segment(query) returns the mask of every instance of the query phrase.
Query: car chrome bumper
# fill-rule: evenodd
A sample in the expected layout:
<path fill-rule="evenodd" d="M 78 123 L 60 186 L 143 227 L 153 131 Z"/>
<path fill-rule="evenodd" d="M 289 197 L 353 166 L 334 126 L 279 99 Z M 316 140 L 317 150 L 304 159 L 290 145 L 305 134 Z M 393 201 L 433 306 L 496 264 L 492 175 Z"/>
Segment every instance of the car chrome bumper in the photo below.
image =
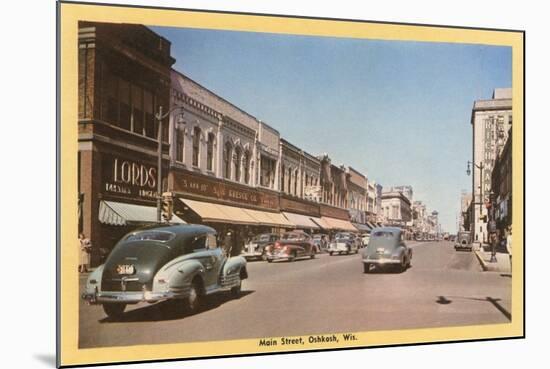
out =
<path fill-rule="evenodd" d="M 330 247 L 326 250 L 329 252 L 346 252 L 351 250 L 351 248 L 343 247 Z"/>
<path fill-rule="evenodd" d="M 269 260 L 277 260 L 288 259 L 292 257 L 291 255 L 285 254 L 266 254 L 266 259 Z"/>
<path fill-rule="evenodd" d="M 262 252 L 244 252 L 239 255 L 245 258 L 261 258 L 263 254 Z"/>
<path fill-rule="evenodd" d="M 364 259 L 362 260 L 364 264 L 381 264 L 379 265 L 386 264 L 401 264 L 401 260 L 397 259 Z"/>
<path fill-rule="evenodd" d="M 147 302 L 151 303 L 173 298 L 177 296 L 172 292 L 158 292 L 142 291 L 120 292 L 116 291 L 98 292 L 97 290 L 92 293 L 87 292 L 82 294 L 82 298 L 90 304 L 113 303 L 118 303 L 135 304 L 141 302 Z"/>

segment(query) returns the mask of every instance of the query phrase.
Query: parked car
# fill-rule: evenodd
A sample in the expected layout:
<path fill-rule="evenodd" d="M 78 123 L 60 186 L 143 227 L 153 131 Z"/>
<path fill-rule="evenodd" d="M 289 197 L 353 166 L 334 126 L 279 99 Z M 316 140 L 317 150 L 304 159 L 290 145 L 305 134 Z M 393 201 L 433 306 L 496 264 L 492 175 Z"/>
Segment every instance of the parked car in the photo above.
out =
<path fill-rule="evenodd" d="M 329 243 L 330 238 L 329 235 L 325 234 L 314 234 L 312 237 L 312 241 L 313 243 L 316 247 L 316 252 L 323 252 L 327 251 Z M 321 241 L 324 236 L 324 242 Z"/>
<path fill-rule="evenodd" d="M 309 257 L 313 259 L 315 256 L 315 248 L 311 236 L 304 232 L 303 231 L 295 230 L 283 234 L 281 238 L 272 245 L 267 246 L 265 250 L 266 260 L 270 262 L 277 260 L 285 259 L 289 261 L 293 261 L 297 258 L 302 257 Z"/>
<path fill-rule="evenodd" d="M 470 231 L 461 231 L 457 233 L 457 238 L 454 245 L 455 250 L 463 250 L 465 249 L 470 251 L 472 250 L 471 233 Z"/>
<path fill-rule="evenodd" d="M 92 304 L 101 304 L 106 314 L 110 317 L 116 318 L 122 315 L 127 305 L 142 302 L 154 303 L 160 301 L 173 299 L 181 302 L 182 308 L 194 312 L 198 310 L 204 297 L 223 290 L 230 290 L 235 297 L 240 295 L 242 280 L 248 278 L 246 260 L 242 257 L 227 257 L 216 241 L 216 231 L 208 226 L 182 224 L 184 225 L 158 225 L 141 228 L 128 234 L 121 239 L 107 258 L 105 263 L 90 274 L 82 298 Z"/>
<path fill-rule="evenodd" d="M 360 247 L 361 240 L 354 233 L 346 232 L 340 232 L 335 235 L 334 239 L 329 246 L 328 251 L 331 256 L 335 253 L 341 254 L 344 253 L 349 254 L 353 252 L 357 254 Z"/>
<path fill-rule="evenodd" d="M 251 241 L 246 244 L 241 254 L 244 258 L 248 260 L 253 259 L 266 259 L 265 254 L 265 247 L 273 243 L 278 240 L 279 236 L 276 234 L 269 233 L 260 234 L 253 237 Z"/>
<path fill-rule="evenodd" d="M 404 271 L 411 265 L 412 255 L 412 249 L 406 245 L 403 239 L 403 234 L 400 228 L 390 227 L 384 227 L 380 228 L 375 228 L 371 233 L 369 244 L 363 252 L 362 259 L 365 273 L 368 273 L 373 266 L 376 267 L 393 266 L 399 268 L 400 271 Z"/>

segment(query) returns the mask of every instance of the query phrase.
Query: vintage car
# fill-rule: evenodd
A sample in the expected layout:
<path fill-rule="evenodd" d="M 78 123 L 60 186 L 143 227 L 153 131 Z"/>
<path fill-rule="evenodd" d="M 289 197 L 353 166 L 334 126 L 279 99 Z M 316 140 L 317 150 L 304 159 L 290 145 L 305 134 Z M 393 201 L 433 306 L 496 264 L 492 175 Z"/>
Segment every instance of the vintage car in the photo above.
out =
<path fill-rule="evenodd" d="M 320 234 L 314 234 L 312 237 L 312 241 L 316 248 L 316 252 L 326 252 L 328 248 L 330 236 L 329 238 L 329 236 L 330 235 L 318 233 Z M 324 242 L 321 241 L 324 236 Z"/>
<path fill-rule="evenodd" d="M 315 247 L 310 236 L 302 231 L 297 230 L 283 233 L 282 237 L 273 244 L 266 247 L 266 260 L 270 262 L 283 259 L 290 261 L 294 261 L 296 258 L 303 257 L 309 257 L 313 259 L 315 256 Z"/>
<path fill-rule="evenodd" d="M 454 245 L 455 250 L 463 250 L 465 249 L 470 251 L 472 250 L 471 233 L 472 232 L 466 231 L 461 231 L 457 233 L 457 238 Z"/>
<path fill-rule="evenodd" d="M 251 241 L 247 243 L 242 251 L 241 256 L 248 260 L 253 259 L 266 259 L 265 254 L 265 246 L 272 244 L 280 238 L 277 234 L 267 233 L 264 234 L 260 234 L 253 237 Z"/>
<path fill-rule="evenodd" d="M 201 225 L 167 225 L 143 227 L 128 234 L 118 242 L 104 263 L 90 274 L 82 298 L 92 304 L 101 304 L 106 314 L 110 317 L 116 318 L 122 315 L 127 305 L 143 302 L 152 303 L 173 298 L 191 313 L 198 310 L 204 297 L 219 291 L 228 290 L 236 297 L 240 295 L 242 280 L 247 278 L 246 260 L 240 256 L 228 258 L 217 244 L 215 229 Z"/>
<path fill-rule="evenodd" d="M 361 240 L 354 233 L 346 232 L 341 232 L 336 234 L 333 240 L 329 245 L 328 251 L 331 256 L 335 253 L 341 254 L 344 253 L 349 254 L 353 252 L 357 254 L 361 244 Z"/>
<path fill-rule="evenodd" d="M 400 228 L 392 227 L 375 228 L 372 232 L 368 246 L 363 250 L 362 259 L 365 273 L 369 273 L 372 266 L 377 267 L 390 266 L 397 267 L 400 271 L 404 271 L 411 265 L 412 253 L 412 249 L 406 245 L 403 239 L 403 234 Z"/>

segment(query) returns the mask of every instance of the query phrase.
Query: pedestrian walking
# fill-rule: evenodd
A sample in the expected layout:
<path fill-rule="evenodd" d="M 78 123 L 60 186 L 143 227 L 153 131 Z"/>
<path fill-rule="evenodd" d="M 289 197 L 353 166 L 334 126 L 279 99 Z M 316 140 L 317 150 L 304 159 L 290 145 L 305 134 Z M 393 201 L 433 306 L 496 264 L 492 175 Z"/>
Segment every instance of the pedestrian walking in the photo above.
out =
<path fill-rule="evenodd" d="M 79 261 L 79 265 L 78 270 L 80 273 L 84 273 L 88 272 L 88 268 L 90 261 L 91 245 L 92 247 L 91 241 L 85 237 L 84 233 L 80 233 L 78 237 L 78 244 L 80 252 Z"/>
<path fill-rule="evenodd" d="M 496 257 L 497 235 L 497 230 L 496 221 L 493 219 L 491 219 L 488 224 L 487 227 L 489 234 L 489 239 L 491 250 L 491 257 L 490 262 L 496 262 Z"/>
<path fill-rule="evenodd" d="M 225 235 L 223 242 L 223 251 L 228 258 L 231 254 L 233 248 L 234 240 L 234 232 L 232 229 L 228 229 Z"/>

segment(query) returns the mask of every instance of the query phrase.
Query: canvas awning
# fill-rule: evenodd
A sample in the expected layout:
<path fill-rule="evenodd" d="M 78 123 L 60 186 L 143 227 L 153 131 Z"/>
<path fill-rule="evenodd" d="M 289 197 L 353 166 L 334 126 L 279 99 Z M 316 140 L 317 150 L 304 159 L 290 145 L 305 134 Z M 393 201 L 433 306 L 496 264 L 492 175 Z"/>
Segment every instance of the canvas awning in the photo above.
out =
<path fill-rule="evenodd" d="M 259 221 L 247 213 L 244 209 L 237 207 L 200 201 L 180 198 L 181 201 L 199 215 L 204 222 L 224 223 L 237 224 L 257 225 Z"/>
<path fill-rule="evenodd" d="M 371 232 L 371 228 L 368 225 L 359 223 L 353 223 L 351 224 L 361 232 L 366 232 L 370 233 Z"/>
<path fill-rule="evenodd" d="M 321 218 L 317 217 L 310 217 L 310 219 L 320 227 L 323 229 L 328 230 L 332 229 L 330 228 L 332 227 Z"/>
<path fill-rule="evenodd" d="M 111 225 L 122 226 L 130 224 L 149 223 L 157 223 L 157 208 L 155 207 L 102 200 L 99 206 L 99 213 L 98 217 L 100 222 L 104 224 Z M 169 223 L 178 223 L 185 224 L 185 222 L 174 214 Z"/>
<path fill-rule="evenodd" d="M 352 223 L 346 220 L 344 220 L 328 217 L 321 217 L 322 220 L 330 226 L 330 229 L 337 230 L 349 231 L 353 232 L 357 232 L 357 228 L 354 227 Z"/>
<path fill-rule="evenodd" d="M 244 211 L 257 220 L 259 225 L 271 226 L 275 227 L 294 228 L 294 224 L 290 222 L 280 213 L 275 213 L 257 210 L 251 209 L 243 209 Z"/>
<path fill-rule="evenodd" d="M 283 212 L 284 216 L 293 224 L 298 228 L 304 229 L 318 229 L 320 228 L 316 223 L 311 220 L 309 216 L 293 213 L 287 212 Z"/>

